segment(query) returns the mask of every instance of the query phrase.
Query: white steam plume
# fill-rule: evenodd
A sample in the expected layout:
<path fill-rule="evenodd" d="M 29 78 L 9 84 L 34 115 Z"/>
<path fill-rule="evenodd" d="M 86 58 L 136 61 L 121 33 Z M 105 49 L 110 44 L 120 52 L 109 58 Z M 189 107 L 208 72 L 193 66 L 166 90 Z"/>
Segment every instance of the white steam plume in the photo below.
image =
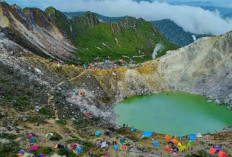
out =
<path fill-rule="evenodd" d="M 154 60 L 156 58 L 157 54 L 165 48 L 161 43 L 160 43 L 156 44 L 156 45 L 153 52 L 152 57 Z"/>

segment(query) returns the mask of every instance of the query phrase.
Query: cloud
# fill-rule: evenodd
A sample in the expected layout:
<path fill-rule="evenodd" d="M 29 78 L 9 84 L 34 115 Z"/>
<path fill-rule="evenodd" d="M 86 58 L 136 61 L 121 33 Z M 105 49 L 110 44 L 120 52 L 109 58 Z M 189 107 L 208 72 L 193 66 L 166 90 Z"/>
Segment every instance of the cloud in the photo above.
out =
<path fill-rule="evenodd" d="M 114 17 L 127 15 L 139 18 L 141 17 L 148 21 L 166 19 L 170 19 L 179 25 L 184 28 L 185 31 L 189 31 L 193 33 L 202 34 L 212 34 L 216 35 L 223 34 L 231 30 L 232 30 L 232 19 L 225 19 L 221 18 L 219 12 L 211 12 L 198 7 L 179 5 L 171 5 L 167 3 L 163 3 L 155 1 L 151 3 L 143 1 L 138 3 L 132 0 L 29 0 L 9 0 L 17 3 L 17 2 L 23 6 L 31 6 L 36 5 L 43 9 L 49 6 L 52 6 L 62 11 L 67 11 L 71 12 L 76 11 L 90 11 L 98 13 L 106 16 L 110 16 Z"/>

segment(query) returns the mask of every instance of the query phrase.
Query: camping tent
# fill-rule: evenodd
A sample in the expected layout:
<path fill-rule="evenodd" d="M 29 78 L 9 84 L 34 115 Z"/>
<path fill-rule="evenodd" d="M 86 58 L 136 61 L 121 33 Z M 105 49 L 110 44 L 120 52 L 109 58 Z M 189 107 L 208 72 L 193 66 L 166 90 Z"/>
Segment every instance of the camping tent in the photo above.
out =
<path fill-rule="evenodd" d="M 181 152 L 187 149 L 187 147 L 185 146 L 181 146 L 179 147 L 178 148 L 180 152 Z"/>
<path fill-rule="evenodd" d="M 122 145 L 122 149 L 125 150 L 126 150 L 126 145 Z"/>
<path fill-rule="evenodd" d="M 101 145 L 101 148 L 107 147 L 108 145 L 106 141 L 103 141 Z"/>
<path fill-rule="evenodd" d="M 52 138 L 54 134 L 53 133 L 49 133 L 45 136 L 50 139 L 51 138 Z"/>
<path fill-rule="evenodd" d="M 164 139 L 169 140 L 172 138 L 168 135 L 166 135 L 165 134 Z"/>
<path fill-rule="evenodd" d="M 32 145 L 30 148 L 30 150 L 35 151 L 37 151 L 38 150 L 38 146 L 36 145 Z"/>
<path fill-rule="evenodd" d="M 82 149 L 78 147 L 77 146 L 75 150 L 78 152 L 81 152 L 82 150 Z"/>
<path fill-rule="evenodd" d="M 87 117 L 90 117 L 91 114 L 88 112 L 85 114 Z"/>
<path fill-rule="evenodd" d="M 226 153 L 221 151 L 219 151 L 217 155 L 219 157 L 226 157 Z"/>
<path fill-rule="evenodd" d="M 41 155 L 40 153 L 38 157 L 45 157 L 45 155 L 41 153 Z"/>
<path fill-rule="evenodd" d="M 209 150 L 209 154 L 215 154 L 217 150 L 215 149 L 217 148 L 210 148 Z"/>
<path fill-rule="evenodd" d="M 34 136 L 31 132 L 30 134 L 27 135 L 28 140 L 29 139 Z"/>
<path fill-rule="evenodd" d="M 23 156 L 24 154 L 24 150 L 20 150 L 17 155 L 18 156 Z"/>
<path fill-rule="evenodd" d="M 164 151 L 169 152 L 171 151 L 171 149 L 168 145 L 164 147 Z"/>
<path fill-rule="evenodd" d="M 96 131 L 95 134 L 96 136 L 100 136 L 101 134 L 101 132 L 100 131 Z"/>
<path fill-rule="evenodd" d="M 192 141 L 188 141 L 187 146 L 189 147 L 193 146 L 193 142 Z"/>
<path fill-rule="evenodd" d="M 134 132 L 136 130 L 133 128 L 131 128 L 131 132 Z"/>
<path fill-rule="evenodd" d="M 177 144 L 179 141 L 178 140 L 174 138 L 175 139 L 170 140 L 175 144 Z"/>
<path fill-rule="evenodd" d="M 29 140 L 30 143 L 36 143 L 37 141 L 38 140 L 34 137 L 31 137 Z"/>
<path fill-rule="evenodd" d="M 171 141 L 169 141 L 168 144 L 173 145 L 175 144 Z"/>
<path fill-rule="evenodd" d="M 197 133 L 196 136 L 198 138 L 202 138 L 203 137 L 201 133 Z"/>
<path fill-rule="evenodd" d="M 118 149 L 118 145 L 114 144 L 113 147 L 116 151 Z"/>
<path fill-rule="evenodd" d="M 73 143 L 70 144 L 71 149 L 72 148 L 77 147 L 77 144 L 73 142 Z"/>
<path fill-rule="evenodd" d="M 181 142 L 178 142 L 177 146 L 180 147 L 182 146 Z"/>
<path fill-rule="evenodd" d="M 125 138 L 120 138 L 120 143 L 123 144 L 125 143 Z"/>
<path fill-rule="evenodd" d="M 64 146 L 60 144 L 55 144 L 53 148 L 56 149 L 64 148 Z"/>
<path fill-rule="evenodd" d="M 194 134 L 190 134 L 189 136 L 189 140 L 194 141 L 196 138 Z"/>
<path fill-rule="evenodd" d="M 142 137 L 151 137 L 152 136 L 152 132 L 144 131 L 142 133 Z"/>
<path fill-rule="evenodd" d="M 160 146 L 160 143 L 158 141 L 154 141 L 153 144 L 153 145 L 157 147 L 158 146 Z"/>

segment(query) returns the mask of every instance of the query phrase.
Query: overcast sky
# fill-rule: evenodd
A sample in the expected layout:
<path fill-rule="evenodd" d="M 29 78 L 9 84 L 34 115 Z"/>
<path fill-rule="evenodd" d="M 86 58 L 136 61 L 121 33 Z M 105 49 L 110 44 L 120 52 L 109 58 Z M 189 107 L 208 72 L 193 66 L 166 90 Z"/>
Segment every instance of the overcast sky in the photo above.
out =
<path fill-rule="evenodd" d="M 167 3 L 163 2 L 158 2 L 156 1 L 151 3 L 147 2 L 141 2 L 139 3 L 132 0 L 5 0 L 11 4 L 15 3 L 21 7 L 37 7 L 43 9 L 49 6 L 53 6 L 59 10 L 72 12 L 73 11 L 90 11 L 98 13 L 107 16 L 112 16 L 114 17 L 119 16 L 123 16 L 127 15 L 139 18 L 140 17 L 150 21 L 153 20 L 168 19 L 172 20 L 179 25 L 185 29 L 183 30 L 189 31 L 193 33 L 203 34 L 214 34 L 216 35 L 223 34 L 231 30 L 232 30 L 232 19 L 223 20 L 218 12 L 210 12 L 198 7 L 187 6 L 171 5 Z M 226 4 L 226 2 L 228 7 L 230 2 L 232 4 L 232 0 L 207 0 L 212 2 L 214 4 L 218 3 L 222 4 Z M 199 0 L 174 0 L 177 1 L 201 1 Z M 206 0 L 201 0 L 202 2 Z"/>

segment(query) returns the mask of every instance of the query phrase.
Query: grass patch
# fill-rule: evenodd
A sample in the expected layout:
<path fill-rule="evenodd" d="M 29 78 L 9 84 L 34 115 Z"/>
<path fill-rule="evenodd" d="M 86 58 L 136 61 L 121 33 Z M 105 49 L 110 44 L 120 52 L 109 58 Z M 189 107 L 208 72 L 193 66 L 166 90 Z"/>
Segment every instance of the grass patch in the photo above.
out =
<path fill-rule="evenodd" d="M 19 109 L 20 110 L 22 110 L 29 106 L 29 97 L 26 95 L 22 96 L 20 96 L 16 98 L 16 100 L 13 104 L 13 106 Z"/>
<path fill-rule="evenodd" d="M 48 108 L 44 107 L 40 109 L 38 113 L 51 117 L 52 115 L 51 110 Z"/>
<path fill-rule="evenodd" d="M 37 156 L 41 153 L 43 153 L 45 155 L 50 155 L 54 154 L 55 150 L 53 148 L 49 147 L 41 147 L 37 150 L 39 151 L 37 151 L 33 154 Z"/>
<path fill-rule="evenodd" d="M 188 155 L 184 156 L 187 157 L 214 157 L 214 156 L 209 154 L 205 151 L 203 150 L 201 150 L 195 153 L 192 153 Z"/>
<path fill-rule="evenodd" d="M 0 136 L 0 138 L 11 140 L 14 140 L 18 138 L 18 136 L 13 134 L 5 133 L 1 133 Z"/>
<path fill-rule="evenodd" d="M 62 148 L 58 150 L 57 153 L 57 154 L 62 156 L 66 155 L 68 157 L 77 157 L 77 154 L 73 153 L 71 150 L 64 148 Z"/>
<path fill-rule="evenodd" d="M 56 123 L 60 125 L 66 125 L 66 121 L 61 119 L 62 120 L 57 120 Z"/>
<path fill-rule="evenodd" d="M 15 142 L 12 142 L 8 144 L 3 144 L 0 148 L 0 157 L 16 157 L 16 154 L 19 149 L 19 144 Z"/>

